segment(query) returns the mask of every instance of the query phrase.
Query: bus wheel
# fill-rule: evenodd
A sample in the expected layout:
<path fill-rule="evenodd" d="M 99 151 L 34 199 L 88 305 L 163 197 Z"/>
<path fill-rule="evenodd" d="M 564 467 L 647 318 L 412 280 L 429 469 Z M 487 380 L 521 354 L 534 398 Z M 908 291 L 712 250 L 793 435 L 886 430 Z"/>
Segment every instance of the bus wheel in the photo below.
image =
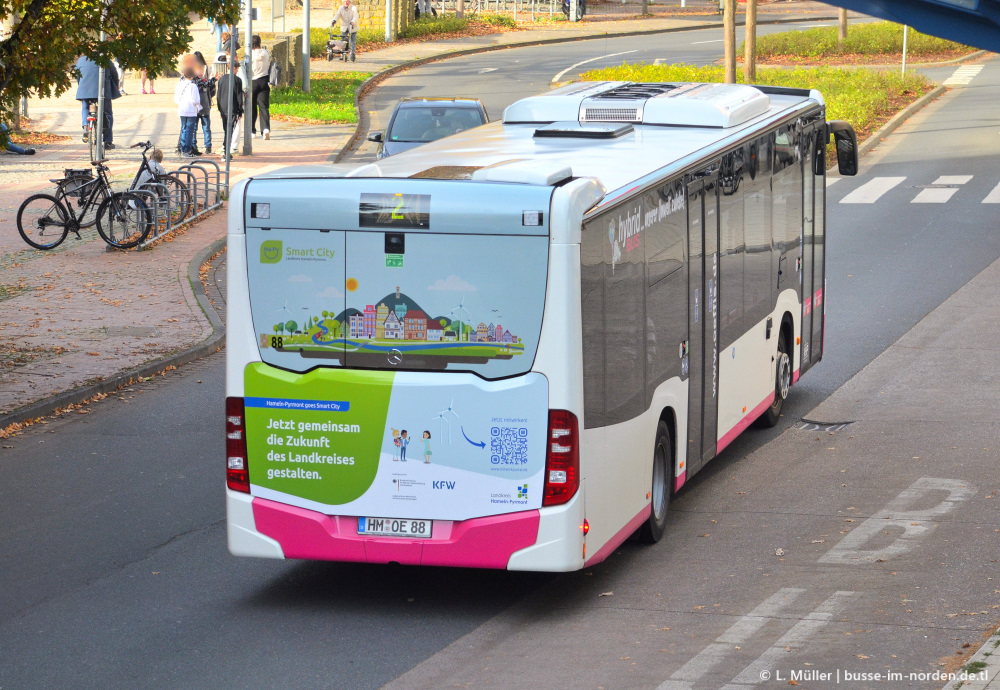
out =
<path fill-rule="evenodd" d="M 657 427 L 651 487 L 651 513 L 649 518 L 640 529 L 639 536 L 640 540 L 646 543 L 656 543 L 661 539 L 665 531 L 671 493 L 671 484 L 673 464 L 672 444 L 669 429 L 665 422 L 661 420 Z"/>
<path fill-rule="evenodd" d="M 773 403 L 769 407 L 758 419 L 758 426 L 768 428 L 776 426 L 779 421 L 784 402 L 788 395 L 792 378 L 790 350 L 789 343 L 783 329 L 779 336 L 776 363 L 775 394 Z"/>

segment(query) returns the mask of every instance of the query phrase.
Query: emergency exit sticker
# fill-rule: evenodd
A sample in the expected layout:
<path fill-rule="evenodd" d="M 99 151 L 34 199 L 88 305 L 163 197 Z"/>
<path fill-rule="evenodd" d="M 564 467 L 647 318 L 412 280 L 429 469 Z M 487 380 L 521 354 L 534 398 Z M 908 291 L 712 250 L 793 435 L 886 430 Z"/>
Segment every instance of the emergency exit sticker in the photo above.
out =
<path fill-rule="evenodd" d="M 403 264 L 404 254 L 385 254 L 385 264 L 387 268 L 402 268 Z"/>

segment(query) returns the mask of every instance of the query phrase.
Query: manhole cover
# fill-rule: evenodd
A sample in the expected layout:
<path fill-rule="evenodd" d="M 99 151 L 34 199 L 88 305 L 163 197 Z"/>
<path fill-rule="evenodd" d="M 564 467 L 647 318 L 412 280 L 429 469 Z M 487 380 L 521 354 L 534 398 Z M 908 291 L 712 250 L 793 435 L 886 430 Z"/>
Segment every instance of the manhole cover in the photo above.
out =
<path fill-rule="evenodd" d="M 843 430 L 853 423 L 853 421 L 829 422 L 805 419 L 801 419 L 794 428 L 812 432 L 835 432 Z"/>

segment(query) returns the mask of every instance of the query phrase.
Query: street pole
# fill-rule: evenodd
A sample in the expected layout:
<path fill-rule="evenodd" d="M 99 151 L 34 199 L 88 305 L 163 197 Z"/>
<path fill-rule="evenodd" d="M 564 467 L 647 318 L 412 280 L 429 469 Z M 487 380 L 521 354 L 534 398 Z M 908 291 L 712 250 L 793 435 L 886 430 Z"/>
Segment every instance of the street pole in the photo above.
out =
<path fill-rule="evenodd" d="M 907 47 L 908 25 L 904 25 L 903 38 L 902 55 L 902 59 L 901 74 L 905 74 L 906 69 Z"/>
<path fill-rule="evenodd" d="M 736 0 L 723 0 L 724 4 L 724 41 L 725 51 L 724 55 L 725 73 L 725 83 L 736 83 L 735 28 Z"/>
<path fill-rule="evenodd" d="M 842 47 L 847 38 L 848 32 L 848 17 L 846 8 L 841 8 L 838 12 L 838 46 Z"/>
<path fill-rule="evenodd" d="M 391 0 L 385 0 L 385 42 L 389 44 L 392 40 L 392 32 L 391 15 L 392 7 Z"/>
<path fill-rule="evenodd" d="M 252 17 L 253 13 L 252 0 L 246 0 L 246 31 L 244 43 L 246 77 L 248 82 L 245 86 L 245 96 L 244 119 L 248 121 L 244 123 L 243 142 L 243 155 L 252 156 L 252 134 L 251 130 L 253 97 L 252 46 Z"/>
<path fill-rule="evenodd" d="M 302 92 L 310 92 L 310 73 L 311 41 L 310 26 L 311 12 L 310 0 L 304 0 L 303 9 L 304 9 L 303 20 L 302 73 Z"/>
<path fill-rule="evenodd" d="M 745 84 L 752 84 L 756 82 L 756 46 L 757 0 L 747 0 L 746 10 L 745 31 L 744 79 Z"/>
<path fill-rule="evenodd" d="M 231 153 L 233 146 L 232 136 L 235 124 L 234 119 L 233 98 L 235 90 L 235 84 L 238 78 L 236 50 L 231 47 L 238 43 L 238 26 L 232 26 L 229 61 L 226 67 L 230 74 L 228 99 L 229 113 L 226 125 L 226 132 L 224 138 L 226 181 L 226 194 L 228 195 L 230 188 L 230 169 Z"/>

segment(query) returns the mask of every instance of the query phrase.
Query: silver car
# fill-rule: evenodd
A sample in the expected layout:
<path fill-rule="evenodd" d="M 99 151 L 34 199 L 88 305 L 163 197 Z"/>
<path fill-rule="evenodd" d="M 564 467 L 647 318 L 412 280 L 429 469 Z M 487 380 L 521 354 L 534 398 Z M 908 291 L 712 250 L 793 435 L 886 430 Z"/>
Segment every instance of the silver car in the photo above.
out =
<path fill-rule="evenodd" d="M 489 122 L 484 106 L 477 98 L 404 98 L 399 101 L 391 116 L 386 131 L 372 132 L 368 137 L 369 141 L 378 143 L 377 160 L 445 137 Z"/>

